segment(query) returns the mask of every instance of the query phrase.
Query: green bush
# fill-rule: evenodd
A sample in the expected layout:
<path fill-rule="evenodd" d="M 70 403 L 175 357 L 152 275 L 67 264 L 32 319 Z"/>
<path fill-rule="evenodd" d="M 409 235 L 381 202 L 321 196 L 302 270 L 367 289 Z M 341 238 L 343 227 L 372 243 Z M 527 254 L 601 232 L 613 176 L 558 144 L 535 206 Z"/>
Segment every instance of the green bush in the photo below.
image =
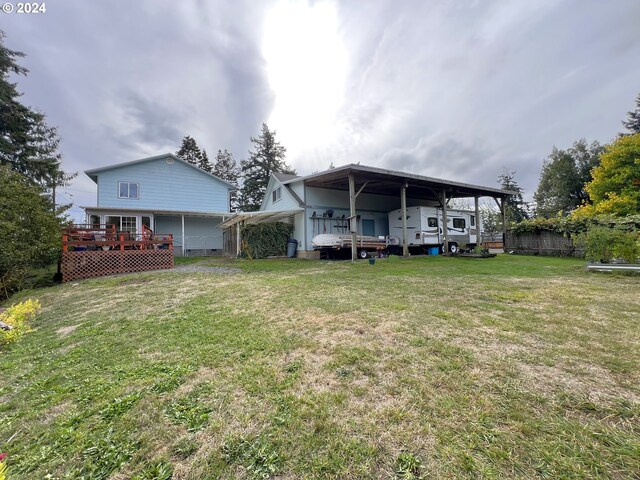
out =
<path fill-rule="evenodd" d="M 51 264 L 59 253 L 61 245 L 60 230 L 60 222 L 53 211 L 50 203 L 42 194 L 42 189 L 28 181 L 25 177 L 6 166 L 0 166 L 0 299 L 6 297 L 19 288 L 29 270 Z"/>
<path fill-rule="evenodd" d="M 269 256 L 284 256 L 287 252 L 287 242 L 293 232 L 293 225 L 280 222 L 264 222 L 266 223 L 247 225 L 241 230 L 243 255 L 250 258 L 265 258 Z"/>
<path fill-rule="evenodd" d="M 593 226 L 583 233 L 574 236 L 575 244 L 585 249 L 585 258 L 590 261 L 595 261 L 608 262 L 615 258 L 621 258 L 630 263 L 636 263 L 640 254 L 640 231 L 626 231 L 621 228 L 611 228 L 600 226 Z"/>
<path fill-rule="evenodd" d="M 11 330 L 0 330 L 0 346 L 12 343 L 20 339 L 23 335 L 32 331 L 30 323 L 40 310 L 41 306 L 38 300 L 27 299 L 26 301 L 17 304 L 10 307 L 0 315 L 0 321 L 10 326 Z"/>

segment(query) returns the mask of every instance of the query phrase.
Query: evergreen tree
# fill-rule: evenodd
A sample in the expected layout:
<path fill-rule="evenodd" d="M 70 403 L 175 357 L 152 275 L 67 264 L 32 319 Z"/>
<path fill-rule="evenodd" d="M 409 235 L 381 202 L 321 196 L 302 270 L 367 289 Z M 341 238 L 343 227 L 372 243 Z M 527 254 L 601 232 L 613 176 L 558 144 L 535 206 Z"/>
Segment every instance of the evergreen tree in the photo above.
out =
<path fill-rule="evenodd" d="M 513 222 L 517 223 L 529 218 L 529 214 L 527 210 L 527 205 L 523 198 L 523 190 L 515 180 L 515 174 L 518 172 L 510 172 L 506 169 L 498 178 L 498 182 L 503 190 L 507 190 L 515 192 L 514 194 L 505 199 L 505 213 L 507 224 Z"/>
<path fill-rule="evenodd" d="M 224 151 L 218 150 L 216 157 L 216 161 L 211 172 L 216 176 L 238 188 L 238 181 L 240 177 L 240 168 L 237 164 L 232 154 L 225 149 Z M 236 211 L 238 208 L 238 191 L 236 190 L 230 193 L 230 211 Z"/>
<path fill-rule="evenodd" d="M 636 102 L 636 108 L 632 111 L 628 112 L 627 116 L 628 118 L 627 120 L 622 122 L 625 127 L 632 133 L 640 133 L 640 94 L 637 95 Z"/>
<path fill-rule="evenodd" d="M 180 148 L 176 153 L 176 156 L 189 163 L 195 166 L 199 166 L 202 160 L 202 153 L 195 140 L 195 139 L 188 135 L 182 139 L 182 142 Z"/>
<path fill-rule="evenodd" d="M 208 158 L 208 156 L 205 149 L 202 149 L 202 153 L 197 166 L 201 169 L 209 173 L 213 173 L 213 167 Z"/>
<path fill-rule="evenodd" d="M 58 150 L 60 141 L 56 128 L 50 127 L 46 124 L 46 118 L 44 114 L 22 104 L 19 100 L 20 94 L 17 90 L 17 84 L 9 81 L 10 74 L 25 75 L 29 72 L 15 61 L 25 55 L 21 52 L 13 51 L 4 46 L 5 33 L 0 30 L 0 165 L 6 165 L 50 193 L 53 204 L 55 204 L 55 187 L 66 185 L 73 176 L 65 173 L 61 167 L 61 155 Z"/>
<path fill-rule="evenodd" d="M 251 141 L 254 145 L 255 151 L 249 151 L 249 160 L 241 160 L 241 169 L 243 177 L 243 185 L 239 200 L 239 206 L 242 211 L 254 211 L 260 208 L 271 174 L 275 172 L 296 174 L 284 161 L 286 150 L 275 138 L 276 131 L 270 131 L 267 125 L 263 122 L 259 138 L 251 137 Z"/>
<path fill-rule="evenodd" d="M 591 179 L 591 170 L 599 164 L 599 156 L 604 148 L 598 142 L 594 142 L 590 145 L 583 139 L 574 143 L 572 147 L 566 150 L 561 150 L 554 147 L 552 152 L 543 164 L 539 185 L 534 195 L 537 206 L 536 212 L 538 216 L 550 217 L 560 213 L 565 216 L 581 205 L 589 201 L 589 197 L 584 187 Z"/>

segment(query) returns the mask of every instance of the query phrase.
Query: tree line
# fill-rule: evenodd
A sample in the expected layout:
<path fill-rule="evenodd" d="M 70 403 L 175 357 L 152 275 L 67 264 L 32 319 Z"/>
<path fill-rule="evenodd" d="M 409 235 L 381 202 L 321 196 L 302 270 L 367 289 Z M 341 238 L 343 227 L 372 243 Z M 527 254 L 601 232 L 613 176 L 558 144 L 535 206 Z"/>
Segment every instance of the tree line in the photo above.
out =
<path fill-rule="evenodd" d="M 626 131 L 622 132 L 609 144 L 603 145 L 596 141 L 590 143 L 585 139 L 576 140 L 571 147 L 563 149 L 554 146 L 542 165 L 539 182 L 531 203 L 526 202 L 523 197 L 524 192 L 515 179 L 516 172 L 506 170 L 498 178 L 498 182 L 503 189 L 517 192 L 506 201 L 505 214 L 508 224 L 515 224 L 532 218 L 583 217 L 590 218 L 599 215 L 624 216 L 640 214 L 640 93 L 635 100 L 635 108 L 627 113 L 627 117 L 622 123 Z M 494 233 L 502 230 L 502 216 L 493 208 L 483 208 L 483 223 L 487 232 Z"/>
<path fill-rule="evenodd" d="M 226 149 L 217 151 L 214 163 L 210 163 L 205 149 L 199 147 L 195 139 L 188 135 L 183 138 L 180 147 L 176 153 L 178 157 L 223 180 L 236 187 L 236 191 L 231 192 L 230 199 L 230 211 L 254 211 L 259 210 L 265 194 L 271 174 L 277 172 L 294 174 L 297 172 L 285 163 L 286 148 L 276 140 L 276 132 L 263 123 L 260 134 L 256 137 L 250 137 L 253 148 L 249 152 L 249 158 L 238 163 L 234 158 L 233 154 Z"/>

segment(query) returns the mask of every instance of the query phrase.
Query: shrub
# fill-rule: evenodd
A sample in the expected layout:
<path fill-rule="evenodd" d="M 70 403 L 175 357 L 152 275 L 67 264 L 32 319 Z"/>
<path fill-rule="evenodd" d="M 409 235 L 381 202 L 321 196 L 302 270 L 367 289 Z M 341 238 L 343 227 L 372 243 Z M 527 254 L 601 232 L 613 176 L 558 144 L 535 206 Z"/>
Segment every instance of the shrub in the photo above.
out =
<path fill-rule="evenodd" d="M 6 480 L 7 468 L 5 461 L 6 454 L 4 453 L 0 453 L 0 480 Z"/>
<path fill-rule="evenodd" d="M 12 306 L 0 315 L 0 320 L 13 328 L 10 330 L 0 330 L 0 345 L 5 345 L 17 341 L 25 334 L 32 331 L 30 324 L 31 319 L 38 313 L 41 308 L 39 301 L 29 299 L 25 301 Z"/>
<path fill-rule="evenodd" d="M 640 255 L 640 232 L 636 231 L 626 231 L 620 228 L 610 228 L 599 226 L 590 227 L 587 232 L 575 235 L 575 240 L 576 244 L 585 249 L 585 258 L 590 261 L 595 261 L 608 262 L 617 257 L 621 258 L 630 263 L 635 263 Z"/>
<path fill-rule="evenodd" d="M 280 222 L 264 222 L 266 223 L 247 225 L 241 231 L 243 251 L 244 255 L 250 258 L 265 258 L 269 256 L 282 256 L 287 254 L 287 242 L 293 232 L 293 225 Z"/>
<path fill-rule="evenodd" d="M 42 189 L 28 181 L 25 177 L 5 166 L 0 166 L 0 237 L 0 298 L 8 297 L 11 292 L 17 290 L 25 276 L 30 269 L 47 265 L 53 262 L 60 249 L 60 222 L 53 211 L 50 203 L 42 194 Z"/>

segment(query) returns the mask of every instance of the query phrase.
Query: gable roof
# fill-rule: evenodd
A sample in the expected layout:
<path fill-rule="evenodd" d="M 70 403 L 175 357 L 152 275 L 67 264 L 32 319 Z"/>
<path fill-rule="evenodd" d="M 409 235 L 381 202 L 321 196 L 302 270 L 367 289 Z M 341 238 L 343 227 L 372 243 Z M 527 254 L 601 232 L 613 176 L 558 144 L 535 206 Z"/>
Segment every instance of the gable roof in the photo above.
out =
<path fill-rule="evenodd" d="M 237 187 L 214 175 L 201 169 L 198 167 L 190 163 L 171 153 L 166 153 L 158 155 L 121 163 L 120 163 L 83 171 L 87 176 L 97 183 L 97 174 L 107 171 L 128 166 L 161 159 L 170 158 L 198 171 L 199 172 L 221 182 L 229 187 L 229 189 L 236 190 Z"/>
<path fill-rule="evenodd" d="M 301 177 L 295 174 L 290 174 L 278 172 L 273 172 L 274 177 L 275 176 L 278 181 L 283 182 L 293 180 Z"/>

